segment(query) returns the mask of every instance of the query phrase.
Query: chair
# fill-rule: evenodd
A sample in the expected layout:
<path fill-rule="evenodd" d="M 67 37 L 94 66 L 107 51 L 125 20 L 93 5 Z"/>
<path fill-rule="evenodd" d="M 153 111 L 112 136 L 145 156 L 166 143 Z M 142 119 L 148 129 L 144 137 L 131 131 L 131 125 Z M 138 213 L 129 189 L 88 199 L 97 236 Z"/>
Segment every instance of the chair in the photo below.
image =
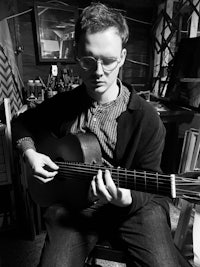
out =
<path fill-rule="evenodd" d="M 185 200 L 180 200 L 181 210 L 180 215 L 178 223 L 174 236 L 174 242 L 181 252 L 183 252 L 187 234 L 190 227 L 190 222 L 193 224 L 192 231 L 192 243 L 193 259 L 195 266 L 200 266 L 200 233 L 199 229 L 200 223 L 200 205 L 198 204 L 191 203 Z M 193 222 L 191 222 L 192 219 Z"/>
<path fill-rule="evenodd" d="M 182 251 L 184 250 L 184 246 L 187 234 L 189 229 L 189 225 L 193 216 L 193 227 L 192 234 L 193 246 L 194 262 L 198 267 L 200 264 L 200 233 L 199 229 L 200 221 L 200 203 L 196 202 L 196 203 L 187 201 L 183 199 L 179 201 L 179 205 L 181 206 L 181 210 L 179 219 L 176 231 L 175 230 L 174 241 L 177 247 Z M 191 128 L 186 131 L 191 134 L 185 134 L 183 142 L 182 155 L 181 157 L 179 169 L 182 173 L 190 171 L 194 171 L 198 161 L 199 150 L 200 142 L 200 130 Z M 195 136 L 196 142 L 192 141 Z M 185 145 L 188 143 L 190 146 Z"/>
<path fill-rule="evenodd" d="M 12 141 L 11 128 L 10 121 L 11 123 L 11 117 L 10 98 L 4 98 L 0 103 L 0 213 L 3 213 L 3 222 L 2 227 L 5 228 L 10 227 L 14 221 L 14 211 L 13 209 L 15 205 L 13 187 L 14 170 L 13 165 Z"/>
<path fill-rule="evenodd" d="M 93 267 L 100 267 L 100 265 L 97 265 L 98 261 L 99 260 L 103 260 L 107 261 L 116 262 L 123 264 L 123 266 L 127 266 L 125 264 L 126 261 L 124 260 L 126 259 L 124 254 L 122 251 L 115 249 L 112 248 L 110 244 L 106 241 L 103 242 L 99 243 L 98 243 L 93 250 L 90 255 L 87 261 L 87 265 Z"/>
<path fill-rule="evenodd" d="M 23 233 L 28 239 L 32 240 L 36 239 L 34 238 L 43 231 L 42 224 L 42 208 L 33 201 L 30 195 L 28 187 L 27 177 L 27 166 L 24 161 L 24 159 L 21 155 L 17 154 L 19 163 L 18 172 L 19 179 L 20 183 L 20 191 L 19 193 L 23 203 L 23 211 L 21 215 L 20 221 L 21 221 Z"/>
<path fill-rule="evenodd" d="M 9 174 L 9 178 L 8 181 L 11 182 L 11 173 L 13 169 L 13 158 L 12 143 L 11 124 L 11 118 L 12 118 L 11 114 L 10 99 L 8 98 L 4 98 L 2 102 L 0 104 L 0 122 L 4 124 L 5 126 L 5 140 L 7 148 L 7 162 L 10 166 Z"/>

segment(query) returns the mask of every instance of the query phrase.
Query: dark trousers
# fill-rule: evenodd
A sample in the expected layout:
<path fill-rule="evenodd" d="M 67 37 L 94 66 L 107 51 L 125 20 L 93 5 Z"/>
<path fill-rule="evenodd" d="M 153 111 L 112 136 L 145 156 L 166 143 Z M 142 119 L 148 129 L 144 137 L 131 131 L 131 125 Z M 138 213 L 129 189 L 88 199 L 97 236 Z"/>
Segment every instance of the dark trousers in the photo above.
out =
<path fill-rule="evenodd" d="M 65 207 L 59 206 L 53 206 L 48 209 L 45 215 L 47 234 L 40 261 L 39 267 L 83 267 L 87 257 L 99 239 L 107 239 L 115 247 L 122 249 L 127 254 L 127 267 L 181 267 L 190 266 L 177 250 L 175 247 L 172 239 L 168 212 L 161 206 L 153 202 L 151 202 L 133 214 L 128 214 L 127 209 L 115 207 L 112 205 L 94 205 L 89 208 L 85 209 L 80 212 L 69 212 Z"/>

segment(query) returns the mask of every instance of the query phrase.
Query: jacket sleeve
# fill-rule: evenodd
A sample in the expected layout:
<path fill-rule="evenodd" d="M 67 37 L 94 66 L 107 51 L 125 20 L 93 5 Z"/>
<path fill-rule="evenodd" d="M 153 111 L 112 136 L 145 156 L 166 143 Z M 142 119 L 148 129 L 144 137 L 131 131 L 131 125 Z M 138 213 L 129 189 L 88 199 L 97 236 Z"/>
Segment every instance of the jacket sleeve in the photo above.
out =
<path fill-rule="evenodd" d="M 145 112 L 142 117 L 139 129 L 140 140 L 139 140 L 136 152 L 136 165 L 137 169 L 153 172 L 161 172 L 161 170 L 160 166 L 165 142 L 165 138 L 166 132 L 163 123 L 157 113 L 153 107 L 153 110 L 149 109 L 148 108 L 148 112 Z"/>
<path fill-rule="evenodd" d="M 165 129 L 163 124 L 161 120 L 156 116 L 151 118 L 149 122 L 145 120 L 147 120 L 149 116 L 148 115 L 146 119 L 144 118 L 141 134 L 141 140 L 138 145 L 138 149 L 136 153 L 137 163 L 137 169 L 155 173 L 156 172 L 161 173 L 161 169 L 160 167 L 165 141 Z M 154 201 L 159 204 L 161 204 L 167 210 L 167 206 L 166 197 L 149 193 L 146 193 L 132 190 L 131 195 L 132 193 L 133 204 L 129 212 L 133 212 L 139 209 L 145 205 L 150 201 Z"/>
<path fill-rule="evenodd" d="M 36 137 L 39 137 L 39 134 L 45 131 L 51 132 L 55 134 L 55 135 L 59 135 L 60 130 L 62 122 L 66 119 L 65 114 L 68 114 L 67 109 L 67 102 L 64 95 L 57 95 L 52 98 L 43 102 L 34 108 L 28 110 L 17 117 L 13 119 L 11 124 L 12 128 L 13 145 L 16 146 L 17 140 L 24 138 L 30 138 L 34 141 Z"/>
<path fill-rule="evenodd" d="M 123 167 L 133 170 L 152 172 L 161 172 L 160 164 L 161 164 L 162 153 L 164 148 L 166 131 L 164 125 L 153 106 L 148 103 L 137 97 L 137 103 L 133 103 L 138 107 L 129 112 L 125 120 L 123 120 L 121 130 L 122 128 L 121 137 L 123 133 L 121 149 L 122 151 L 124 149 L 122 161 L 123 163 Z M 148 193 L 132 190 L 131 192 L 133 201 L 129 208 L 127 208 L 128 213 L 132 213 L 135 212 L 142 207 L 152 200 L 165 201 L 164 197 Z M 125 142 L 125 138 L 127 141 Z"/>

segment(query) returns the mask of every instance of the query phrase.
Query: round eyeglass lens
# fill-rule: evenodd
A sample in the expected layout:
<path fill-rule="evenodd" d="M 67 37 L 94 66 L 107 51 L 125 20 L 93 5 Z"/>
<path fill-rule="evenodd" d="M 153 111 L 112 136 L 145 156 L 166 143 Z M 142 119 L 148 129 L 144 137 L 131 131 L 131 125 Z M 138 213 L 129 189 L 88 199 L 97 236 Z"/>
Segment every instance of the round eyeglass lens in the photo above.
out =
<path fill-rule="evenodd" d="M 93 68 L 95 66 L 96 62 L 96 60 L 94 58 L 90 57 L 82 57 L 80 60 L 81 66 L 85 69 L 87 70 Z"/>
<path fill-rule="evenodd" d="M 114 70 L 117 66 L 119 62 L 120 61 L 116 59 L 106 58 L 101 61 L 102 63 L 103 69 L 109 71 L 110 71 Z"/>
<path fill-rule="evenodd" d="M 115 69 L 120 61 L 116 59 L 112 58 L 108 58 L 98 59 L 98 60 L 92 57 L 83 57 L 80 59 L 80 63 L 83 69 L 87 70 L 91 69 L 95 67 L 98 61 L 100 62 L 103 68 L 103 70 L 107 71 L 111 71 Z"/>

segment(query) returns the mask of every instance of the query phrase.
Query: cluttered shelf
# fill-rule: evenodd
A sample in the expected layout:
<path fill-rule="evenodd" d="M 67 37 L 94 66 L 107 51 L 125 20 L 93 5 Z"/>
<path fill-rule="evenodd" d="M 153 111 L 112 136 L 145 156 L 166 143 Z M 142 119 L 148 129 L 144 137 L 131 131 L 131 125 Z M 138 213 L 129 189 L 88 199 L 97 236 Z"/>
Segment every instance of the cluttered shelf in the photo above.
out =
<path fill-rule="evenodd" d="M 176 122 L 178 123 L 187 122 L 189 123 L 197 112 L 198 111 L 189 107 L 178 104 L 172 102 L 168 99 L 163 97 L 157 97 L 151 94 L 150 97 L 150 103 L 154 106 L 161 118 L 162 118 L 163 122 Z"/>
<path fill-rule="evenodd" d="M 176 105 L 164 99 L 153 98 L 150 102 L 155 108 L 160 116 L 165 126 L 166 130 L 166 134 L 165 145 L 162 158 L 161 167 L 164 173 L 178 173 L 181 154 L 181 150 L 183 141 L 184 133 L 185 131 L 190 128 L 194 119 L 198 113 L 190 108 L 185 107 Z M 200 126 L 196 125 L 196 128 L 199 128 Z M 184 126 L 184 132 L 183 131 L 183 124 Z"/>

